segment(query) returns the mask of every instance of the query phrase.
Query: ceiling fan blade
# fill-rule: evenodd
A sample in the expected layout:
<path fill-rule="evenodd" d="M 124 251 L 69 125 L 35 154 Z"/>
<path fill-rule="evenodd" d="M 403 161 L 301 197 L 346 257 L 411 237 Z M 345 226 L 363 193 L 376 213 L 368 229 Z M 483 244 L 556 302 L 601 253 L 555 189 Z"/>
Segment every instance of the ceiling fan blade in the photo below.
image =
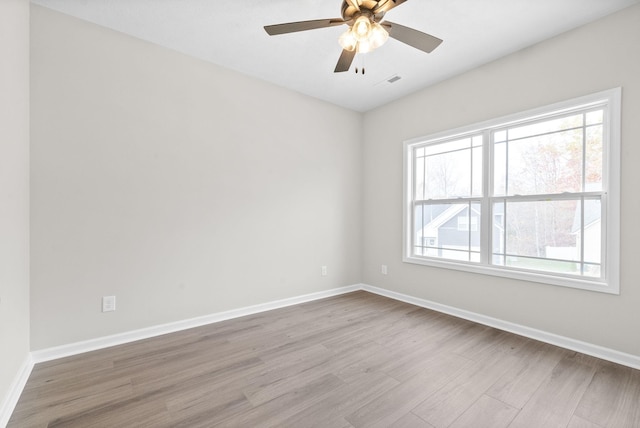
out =
<path fill-rule="evenodd" d="M 392 9 L 402 4 L 409 0 L 380 0 L 377 7 L 373 10 L 373 13 L 377 15 L 378 14 L 382 12 L 387 12 Z"/>
<path fill-rule="evenodd" d="M 431 52 L 442 43 L 442 40 L 436 37 L 405 26 L 388 21 L 384 21 L 381 25 L 385 27 L 389 33 L 389 36 L 395 39 L 427 53 Z"/>
<path fill-rule="evenodd" d="M 334 71 L 335 73 L 348 71 L 351 65 L 356 53 L 356 49 L 352 50 L 354 51 L 343 50 L 341 54 L 337 64 Z"/>
<path fill-rule="evenodd" d="M 330 27 L 344 24 L 346 22 L 339 18 L 334 19 L 324 19 L 305 21 L 295 22 L 280 24 L 264 26 L 265 31 L 270 35 L 277 35 L 296 32 L 316 29 Z"/>
<path fill-rule="evenodd" d="M 360 7 L 358 3 L 358 0 L 345 0 L 347 4 L 351 6 L 357 10 L 358 11 L 360 11 Z"/>

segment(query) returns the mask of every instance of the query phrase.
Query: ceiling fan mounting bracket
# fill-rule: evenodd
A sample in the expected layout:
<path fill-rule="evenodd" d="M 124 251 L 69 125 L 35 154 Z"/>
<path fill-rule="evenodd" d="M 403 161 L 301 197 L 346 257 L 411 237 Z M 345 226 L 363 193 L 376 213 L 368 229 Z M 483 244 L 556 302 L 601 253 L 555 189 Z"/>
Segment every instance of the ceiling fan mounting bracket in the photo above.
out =
<path fill-rule="evenodd" d="M 353 7 L 348 0 L 343 0 L 341 11 L 342 17 L 347 25 L 352 26 L 356 19 L 361 16 L 366 16 L 372 21 L 378 23 L 383 19 L 385 13 L 384 11 L 374 12 L 382 4 L 393 0 L 352 0 L 357 1 L 359 8 Z"/>

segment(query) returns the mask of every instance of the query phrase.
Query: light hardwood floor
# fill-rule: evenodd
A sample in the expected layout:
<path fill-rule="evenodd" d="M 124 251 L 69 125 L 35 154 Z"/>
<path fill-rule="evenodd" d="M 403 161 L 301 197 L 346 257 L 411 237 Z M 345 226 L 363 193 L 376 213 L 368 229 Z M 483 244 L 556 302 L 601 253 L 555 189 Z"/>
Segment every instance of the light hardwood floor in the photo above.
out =
<path fill-rule="evenodd" d="M 463 320 L 364 292 L 356 292 L 36 365 L 10 421 L 9 427 L 338 427 L 442 427 L 629 428 L 640 427 L 640 371 L 635 370 Z"/>

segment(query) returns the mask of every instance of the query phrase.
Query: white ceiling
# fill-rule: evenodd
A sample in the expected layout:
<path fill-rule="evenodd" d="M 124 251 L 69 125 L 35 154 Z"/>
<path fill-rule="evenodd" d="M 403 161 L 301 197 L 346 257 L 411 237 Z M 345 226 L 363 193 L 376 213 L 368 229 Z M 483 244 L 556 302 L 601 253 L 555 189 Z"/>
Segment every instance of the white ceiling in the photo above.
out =
<path fill-rule="evenodd" d="M 367 111 L 415 91 L 639 2 L 634 0 L 410 0 L 385 15 L 390 20 L 430 34 L 445 40 L 436 50 L 427 54 L 392 39 L 373 53 L 357 56 L 350 72 L 335 74 L 333 70 L 341 51 L 337 38 L 347 27 L 342 26 L 269 37 L 262 27 L 270 24 L 326 18 L 340 18 L 340 0 L 33 0 L 32 2 L 196 57 L 356 111 Z M 366 75 L 354 74 L 355 65 L 366 67 Z M 388 79 L 396 75 L 402 78 L 394 83 L 387 83 Z"/>

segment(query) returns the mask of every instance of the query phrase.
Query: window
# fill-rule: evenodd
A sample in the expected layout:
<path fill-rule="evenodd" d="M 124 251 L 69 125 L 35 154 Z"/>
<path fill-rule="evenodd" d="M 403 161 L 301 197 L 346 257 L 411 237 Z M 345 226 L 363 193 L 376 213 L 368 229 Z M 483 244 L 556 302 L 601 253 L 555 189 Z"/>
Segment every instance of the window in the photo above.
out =
<path fill-rule="evenodd" d="M 405 142 L 405 184 L 404 261 L 409 262 L 612 293 L 619 293 L 619 180 L 620 146 L 619 138 L 621 89 L 607 91 L 463 128 Z"/>
<path fill-rule="evenodd" d="M 458 231 L 469 231 L 469 222 L 471 222 L 471 231 L 478 231 L 478 216 L 474 216 L 470 217 L 465 215 L 457 217 L 457 225 Z"/>

